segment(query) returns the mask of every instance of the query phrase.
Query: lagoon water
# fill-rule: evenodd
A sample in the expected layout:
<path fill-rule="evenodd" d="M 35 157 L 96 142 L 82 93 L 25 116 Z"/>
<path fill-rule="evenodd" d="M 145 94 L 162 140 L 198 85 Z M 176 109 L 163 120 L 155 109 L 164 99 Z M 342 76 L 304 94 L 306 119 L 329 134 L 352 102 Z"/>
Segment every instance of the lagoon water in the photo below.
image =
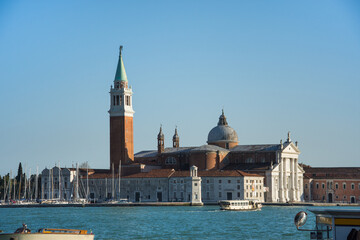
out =
<path fill-rule="evenodd" d="M 249 211 L 245 212 L 231 211 L 220 211 L 218 206 L 188 207 L 178 206 L 176 207 L 96 207 L 74 208 L 69 207 L 63 208 L 6 208 L 0 209 L 0 229 L 6 232 L 13 232 L 25 222 L 32 231 L 42 228 L 75 228 L 92 230 L 97 240 L 125 239 L 275 239 L 309 239 L 309 232 L 301 232 L 296 230 L 293 220 L 297 212 L 307 209 L 309 207 L 282 207 L 264 206 L 261 211 Z M 314 216 L 309 212 L 309 220 L 305 226 L 314 227 Z"/>

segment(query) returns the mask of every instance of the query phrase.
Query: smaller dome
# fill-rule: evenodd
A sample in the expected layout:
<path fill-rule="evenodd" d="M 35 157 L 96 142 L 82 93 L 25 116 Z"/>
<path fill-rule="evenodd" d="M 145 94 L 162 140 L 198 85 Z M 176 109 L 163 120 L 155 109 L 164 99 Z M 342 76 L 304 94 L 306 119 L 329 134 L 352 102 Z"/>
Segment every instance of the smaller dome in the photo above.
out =
<path fill-rule="evenodd" d="M 231 142 L 238 142 L 238 137 L 236 131 L 228 125 L 226 118 L 224 114 L 224 111 L 222 111 L 222 115 L 219 118 L 219 120 L 218 125 L 211 130 L 208 135 L 208 143 L 226 142 L 230 143 Z"/>

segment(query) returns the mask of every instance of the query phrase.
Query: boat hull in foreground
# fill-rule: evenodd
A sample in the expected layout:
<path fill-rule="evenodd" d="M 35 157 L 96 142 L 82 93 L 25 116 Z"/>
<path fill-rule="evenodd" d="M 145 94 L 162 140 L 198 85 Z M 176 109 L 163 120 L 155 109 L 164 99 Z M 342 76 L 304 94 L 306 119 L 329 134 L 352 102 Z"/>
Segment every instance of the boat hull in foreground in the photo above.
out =
<path fill-rule="evenodd" d="M 29 229 L 28 229 L 26 224 L 23 224 L 23 227 L 19 228 L 13 233 L 0 233 L 0 240 L 93 240 L 94 236 L 92 233 L 88 234 L 87 230 L 69 229 L 54 229 L 52 228 L 40 229 L 36 232 L 33 232 Z"/>
<path fill-rule="evenodd" d="M 53 233 L 49 234 L 39 233 L 33 233 L 23 234 L 17 233 L 14 233 L 10 234 L 0 234 L 0 240 L 92 240 L 94 239 L 94 235 L 90 234 L 85 235 L 73 234 L 69 234 Z"/>

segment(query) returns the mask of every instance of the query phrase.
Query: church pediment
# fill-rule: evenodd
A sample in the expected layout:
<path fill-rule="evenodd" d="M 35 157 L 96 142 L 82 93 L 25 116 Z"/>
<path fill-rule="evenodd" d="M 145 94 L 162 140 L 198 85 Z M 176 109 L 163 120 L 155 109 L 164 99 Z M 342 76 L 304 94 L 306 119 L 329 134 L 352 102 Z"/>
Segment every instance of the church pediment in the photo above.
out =
<path fill-rule="evenodd" d="M 296 154 L 300 154 L 300 152 L 298 148 L 297 148 L 293 142 L 289 142 L 291 143 L 285 143 L 283 146 L 282 154 L 283 153 Z"/>

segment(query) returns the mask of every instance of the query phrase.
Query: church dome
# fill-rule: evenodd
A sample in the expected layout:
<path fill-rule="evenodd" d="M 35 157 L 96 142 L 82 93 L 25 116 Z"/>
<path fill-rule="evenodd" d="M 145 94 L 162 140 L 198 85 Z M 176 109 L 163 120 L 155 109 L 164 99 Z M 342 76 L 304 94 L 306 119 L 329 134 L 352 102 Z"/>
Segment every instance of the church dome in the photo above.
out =
<path fill-rule="evenodd" d="M 224 112 L 222 112 L 222 114 L 219 118 L 219 120 L 218 125 L 211 130 L 208 135 L 208 144 L 212 144 L 224 142 L 222 143 L 238 143 L 238 136 L 235 130 L 229 126 L 228 125 Z"/>

